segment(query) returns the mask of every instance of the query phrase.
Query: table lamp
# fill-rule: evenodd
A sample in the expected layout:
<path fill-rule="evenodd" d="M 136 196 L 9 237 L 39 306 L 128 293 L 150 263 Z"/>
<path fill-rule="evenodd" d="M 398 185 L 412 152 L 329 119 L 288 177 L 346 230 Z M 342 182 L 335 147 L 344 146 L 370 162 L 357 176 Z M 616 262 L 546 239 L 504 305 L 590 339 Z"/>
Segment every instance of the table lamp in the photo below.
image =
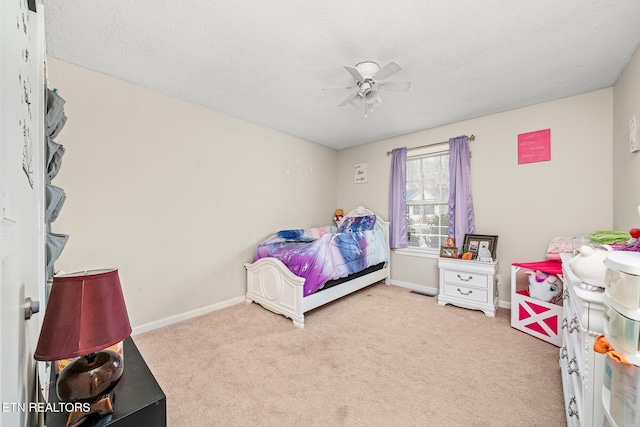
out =
<path fill-rule="evenodd" d="M 58 377 L 56 388 L 57 394 L 61 401 L 76 403 L 90 404 L 91 409 L 87 411 L 70 411 L 67 426 L 78 426 L 91 414 L 107 415 L 113 412 L 111 392 L 122 375 L 124 367 L 122 357 L 115 352 L 106 349 L 130 336 L 131 330 L 117 269 L 103 269 L 76 272 L 54 276 L 51 290 L 34 358 L 39 361 L 53 361 L 78 357 L 62 370 Z"/>

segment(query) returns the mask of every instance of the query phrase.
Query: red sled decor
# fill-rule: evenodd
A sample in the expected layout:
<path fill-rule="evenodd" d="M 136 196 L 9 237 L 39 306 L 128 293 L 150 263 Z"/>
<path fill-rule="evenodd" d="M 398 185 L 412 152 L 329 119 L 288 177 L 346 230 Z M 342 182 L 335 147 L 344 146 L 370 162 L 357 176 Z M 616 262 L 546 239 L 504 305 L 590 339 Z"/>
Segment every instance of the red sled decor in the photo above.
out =
<path fill-rule="evenodd" d="M 561 328 L 562 310 L 563 306 L 535 299 L 530 297 L 528 291 L 529 278 L 525 272 L 530 270 L 516 265 L 512 265 L 511 284 L 511 326 L 516 329 L 559 347 L 562 345 L 562 332 Z"/>

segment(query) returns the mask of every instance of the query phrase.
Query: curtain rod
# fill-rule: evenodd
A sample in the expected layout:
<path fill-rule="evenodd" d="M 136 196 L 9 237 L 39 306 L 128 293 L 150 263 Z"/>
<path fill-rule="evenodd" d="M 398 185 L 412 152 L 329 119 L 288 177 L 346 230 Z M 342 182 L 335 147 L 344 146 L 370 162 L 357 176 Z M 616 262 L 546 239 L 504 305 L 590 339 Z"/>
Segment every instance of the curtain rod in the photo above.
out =
<path fill-rule="evenodd" d="M 422 146 L 414 147 L 413 147 L 409 149 L 414 149 L 421 148 L 434 145 L 447 143 L 450 141 L 442 141 L 442 142 L 431 144 L 427 144 Z M 475 139 L 475 135 L 471 134 L 473 135 L 469 136 L 469 141 L 474 141 Z M 387 155 L 393 154 L 392 153 L 392 151 L 387 151 Z"/>

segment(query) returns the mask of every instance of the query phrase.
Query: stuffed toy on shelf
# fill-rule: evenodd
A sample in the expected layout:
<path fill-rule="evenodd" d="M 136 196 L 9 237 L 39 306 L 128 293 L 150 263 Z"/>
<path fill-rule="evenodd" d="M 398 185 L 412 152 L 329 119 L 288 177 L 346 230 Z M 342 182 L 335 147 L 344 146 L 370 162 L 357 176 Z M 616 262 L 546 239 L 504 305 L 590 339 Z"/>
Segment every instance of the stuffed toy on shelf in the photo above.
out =
<path fill-rule="evenodd" d="M 529 276 L 529 285 L 528 290 L 531 297 L 542 301 L 549 302 L 553 304 L 562 305 L 562 292 L 563 288 L 561 279 L 556 275 L 543 272 L 539 270 L 529 271 L 524 272 Z"/>

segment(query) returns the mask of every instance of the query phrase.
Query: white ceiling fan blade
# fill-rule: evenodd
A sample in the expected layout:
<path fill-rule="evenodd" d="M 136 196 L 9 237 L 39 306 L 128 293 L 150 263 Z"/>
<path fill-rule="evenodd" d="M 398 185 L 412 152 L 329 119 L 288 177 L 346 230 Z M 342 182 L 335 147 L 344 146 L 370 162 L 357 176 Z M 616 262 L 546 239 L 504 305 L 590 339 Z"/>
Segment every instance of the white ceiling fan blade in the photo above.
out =
<path fill-rule="evenodd" d="M 354 98 L 358 96 L 358 92 L 354 92 L 354 93 L 350 95 L 341 103 L 337 106 L 343 106 L 351 102 Z"/>
<path fill-rule="evenodd" d="M 401 70 L 401 68 L 399 64 L 395 62 L 391 62 L 378 71 L 374 77 L 375 80 L 380 81 L 381 81 L 387 78 Z"/>
<path fill-rule="evenodd" d="M 365 80 L 356 67 L 350 66 L 344 66 L 344 67 L 359 83 L 363 83 Z"/>
<path fill-rule="evenodd" d="M 324 90 L 330 90 L 347 89 L 354 89 L 357 87 L 355 86 L 342 86 L 340 87 L 333 87 L 321 88 Z"/>
<path fill-rule="evenodd" d="M 393 91 L 407 91 L 410 87 L 410 82 L 382 82 L 377 84 L 378 89 Z"/>
<path fill-rule="evenodd" d="M 349 102 L 354 108 L 359 109 L 362 104 L 362 98 L 358 97 L 353 99 Z"/>

